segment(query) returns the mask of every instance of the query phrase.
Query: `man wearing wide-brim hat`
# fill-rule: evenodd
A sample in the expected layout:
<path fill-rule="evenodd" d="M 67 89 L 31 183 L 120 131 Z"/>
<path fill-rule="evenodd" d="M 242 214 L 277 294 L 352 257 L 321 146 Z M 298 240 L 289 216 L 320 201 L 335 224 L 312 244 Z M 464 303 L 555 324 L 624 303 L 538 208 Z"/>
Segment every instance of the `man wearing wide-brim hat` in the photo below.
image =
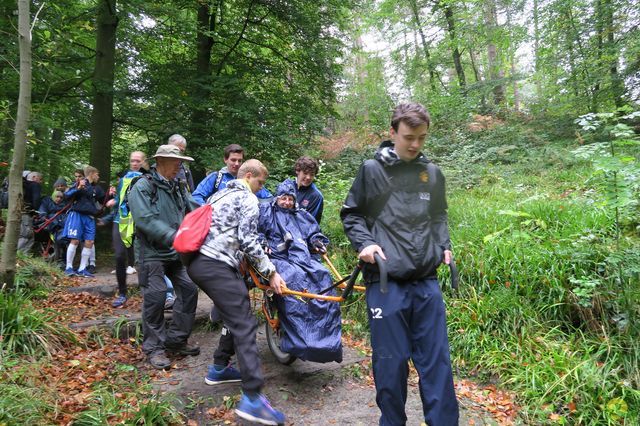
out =
<path fill-rule="evenodd" d="M 197 288 L 188 276 L 178 254 L 173 248 L 173 242 L 177 230 L 186 213 L 199 206 L 175 178 L 183 161 L 193 161 L 193 158 L 183 155 L 176 145 L 161 145 L 153 157 L 156 161 L 156 167 L 134 184 L 129 196 L 129 206 L 135 223 L 140 267 L 139 283 L 143 297 L 142 317 L 143 333 L 143 341 L 142 348 L 150 364 L 157 369 L 170 368 L 171 362 L 167 356 L 172 354 L 197 356 L 200 352 L 199 347 L 187 344 L 194 323 L 197 301 Z M 170 326 L 166 328 L 164 317 L 164 305 L 166 290 L 164 274 L 172 281 L 176 294 L 172 320 Z"/>

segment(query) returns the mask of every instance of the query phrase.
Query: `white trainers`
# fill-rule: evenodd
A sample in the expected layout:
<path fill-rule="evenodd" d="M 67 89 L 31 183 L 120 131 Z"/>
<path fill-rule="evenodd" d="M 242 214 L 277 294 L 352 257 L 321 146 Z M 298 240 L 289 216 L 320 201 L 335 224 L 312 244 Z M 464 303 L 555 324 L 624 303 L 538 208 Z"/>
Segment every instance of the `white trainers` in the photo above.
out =
<path fill-rule="evenodd" d="M 114 270 L 113 270 L 109 273 L 114 274 L 116 273 L 116 272 L 115 268 Z"/>
<path fill-rule="evenodd" d="M 128 266 L 126 270 L 126 273 L 129 275 L 136 274 L 137 272 L 137 271 L 134 267 L 130 266 Z"/>

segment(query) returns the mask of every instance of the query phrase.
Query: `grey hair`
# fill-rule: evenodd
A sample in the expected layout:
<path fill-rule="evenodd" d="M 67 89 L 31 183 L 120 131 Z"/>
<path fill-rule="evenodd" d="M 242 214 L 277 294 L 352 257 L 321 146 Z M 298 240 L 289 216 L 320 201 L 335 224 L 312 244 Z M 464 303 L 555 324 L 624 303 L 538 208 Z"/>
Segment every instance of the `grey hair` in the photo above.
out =
<path fill-rule="evenodd" d="M 187 143 L 185 138 L 182 135 L 178 134 L 172 134 L 168 139 L 168 144 L 177 146 L 180 145 L 184 145 L 186 148 Z"/>
<path fill-rule="evenodd" d="M 42 173 L 33 171 L 34 172 L 30 172 L 27 176 L 27 181 L 32 181 L 37 178 L 41 178 L 43 177 Z"/>

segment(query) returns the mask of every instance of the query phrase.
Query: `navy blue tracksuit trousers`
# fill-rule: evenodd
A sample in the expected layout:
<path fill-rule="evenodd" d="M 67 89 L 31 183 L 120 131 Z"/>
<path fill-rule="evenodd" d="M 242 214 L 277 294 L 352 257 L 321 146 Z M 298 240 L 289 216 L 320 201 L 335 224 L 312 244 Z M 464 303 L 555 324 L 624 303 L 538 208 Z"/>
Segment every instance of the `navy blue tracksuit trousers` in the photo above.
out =
<path fill-rule="evenodd" d="M 419 386 L 425 421 L 429 426 L 449 426 L 458 424 L 459 412 L 454 389 L 447 333 L 445 307 L 438 281 L 434 279 L 421 279 L 416 281 L 399 283 L 389 280 L 387 294 L 381 293 L 379 283 L 373 283 L 367 287 L 366 295 L 373 353 L 373 371 L 376 388 L 376 402 L 381 411 L 380 426 L 396 426 L 406 424 L 405 406 L 407 395 L 408 359 L 412 360 L 419 375 Z"/>

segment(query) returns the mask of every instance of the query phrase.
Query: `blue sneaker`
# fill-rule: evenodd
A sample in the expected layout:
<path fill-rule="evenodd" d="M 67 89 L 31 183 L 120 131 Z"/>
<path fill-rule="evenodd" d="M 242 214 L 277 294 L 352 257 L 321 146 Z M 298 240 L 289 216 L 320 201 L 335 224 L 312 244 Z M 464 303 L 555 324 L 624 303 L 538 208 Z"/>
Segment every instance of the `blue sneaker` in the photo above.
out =
<path fill-rule="evenodd" d="M 72 277 L 77 275 L 77 271 L 72 268 L 67 268 L 64 270 L 64 274 L 69 277 Z"/>
<path fill-rule="evenodd" d="M 281 412 L 271 407 L 269 402 L 264 395 L 260 394 L 253 402 L 247 395 L 243 394 L 242 397 L 235 410 L 236 414 L 241 418 L 249 421 L 267 425 L 280 425 L 285 423 L 285 415 Z"/>
<path fill-rule="evenodd" d="M 207 385 L 213 385 L 225 383 L 237 382 L 241 382 L 241 373 L 236 369 L 231 366 L 211 365 L 208 368 L 208 373 L 204 380 Z"/>
<path fill-rule="evenodd" d="M 94 274 L 93 274 L 86 269 L 84 269 L 77 272 L 77 276 L 82 277 L 89 278 L 93 278 L 94 276 Z"/>
<path fill-rule="evenodd" d="M 127 298 L 125 295 L 119 295 L 112 303 L 112 307 L 115 308 L 120 308 L 124 306 L 128 299 Z"/>

